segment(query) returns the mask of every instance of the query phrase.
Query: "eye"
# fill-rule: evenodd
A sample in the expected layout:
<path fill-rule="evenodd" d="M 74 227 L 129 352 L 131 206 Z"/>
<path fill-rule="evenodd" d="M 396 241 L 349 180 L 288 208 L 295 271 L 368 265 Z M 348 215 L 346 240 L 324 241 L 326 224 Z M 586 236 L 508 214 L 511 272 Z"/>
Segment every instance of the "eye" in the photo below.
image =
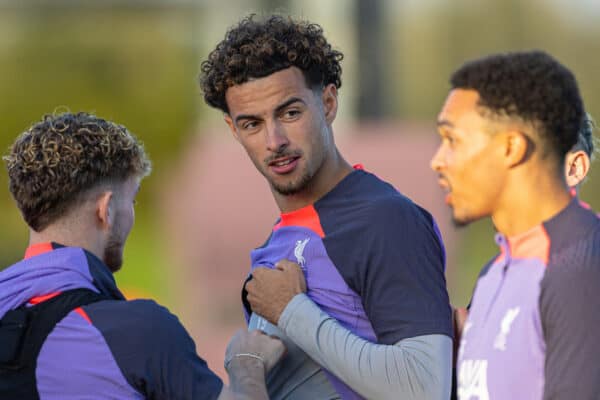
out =
<path fill-rule="evenodd" d="M 282 114 L 282 118 L 285 120 L 294 120 L 298 118 L 301 114 L 302 113 L 301 110 L 294 108 L 290 109 L 288 109 Z"/>
<path fill-rule="evenodd" d="M 250 130 L 254 129 L 258 126 L 258 122 L 253 120 L 247 120 L 249 121 L 245 121 L 242 125 L 242 129 L 246 130 Z"/>
<path fill-rule="evenodd" d="M 442 141 L 451 146 L 455 145 L 456 141 L 456 139 L 452 134 L 449 133 L 443 134 L 442 139 Z"/>

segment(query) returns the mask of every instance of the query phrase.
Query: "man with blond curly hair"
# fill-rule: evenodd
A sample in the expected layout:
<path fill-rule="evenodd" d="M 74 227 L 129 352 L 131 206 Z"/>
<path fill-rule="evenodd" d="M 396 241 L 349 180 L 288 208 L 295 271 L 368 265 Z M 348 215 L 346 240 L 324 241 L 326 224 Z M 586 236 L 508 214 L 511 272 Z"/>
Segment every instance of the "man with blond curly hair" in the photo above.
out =
<path fill-rule="evenodd" d="M 221 110 L 233 136 L 244 148 L 257 169 L 266 179 L 281 213 L 265 244 L 251 252 L 251 277 L 244 286 L 243 299 L 250 328 L 264 330 L 282 337 L 288 348 L 288 355 L 266 380 L 272 399 L 448 399 L 450 389 L 452 328 L 450 310 L 444 275 L 444 248 L 436 225 L 430 214 L 374 175 L 345 161 L 335 145 L 332 125 L 336 117 L 341 76 L 342 53 L 332 48 L 319 25 L 276 16 L 263 19 L 247 17 L 231 28 L 202 65 L 201 85 L 208 104 Z"/>
<path fill-rule="evenodd" d="M 263 375 L 278 361 L 284 349 L 280 341 L 260 334 L 240 331 L 230 343 L 225 361 L 232 384 L 228 389 L 196 353 L 194 342 L 176 317 L 165 308 L 150 300 L 126 301 L 117 287 L 112 274 L 121 268 L 125 243 L 134 222 L 134 205 L 141 179 L 150 173 L 151 167 L 142 145 L 125 127 L 86 113 L 66 113 L 45 117 L 19 136 L 6 157 L 11 192 L 30 230 L 29 246 L 23 260 L 0 272 L 0 399 L 62 399 L 103 398 L 137 399 L 267 399 Z"/>

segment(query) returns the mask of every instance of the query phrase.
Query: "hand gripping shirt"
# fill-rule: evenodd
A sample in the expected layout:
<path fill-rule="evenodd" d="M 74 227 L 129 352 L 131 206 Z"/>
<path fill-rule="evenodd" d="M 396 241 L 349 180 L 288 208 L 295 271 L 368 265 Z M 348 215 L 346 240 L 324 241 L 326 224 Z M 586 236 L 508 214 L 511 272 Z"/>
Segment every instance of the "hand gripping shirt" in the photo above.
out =
<path fill-rule="evenodd" d="M 600 347 L 597 343 L 600 332 L 600 220 L 592 211 L 581 206 L 574 198 L 569 205 L 553 218 L 516 237 L 507 238 L 500 234 L 495 235 L 501 253 L 483 269 L 477 283 L 461 341 L 458 362 L 458 398 L 462 400 L 528 399 L 565 399 L 574 400 L 599 399 L 600 390 Z"/>
<path fill-rule="evenodd" d="M 437 334 L 452 336 L 451 314 L 444 276 L 445 254 L 438 228 L 430 214 L 410 201 L 391 186 L 370 173 L 357 169 L 347 176 L 327 194 L 313 204 L 293 212 L 282 214 L 265 245 L 251 252 L 252 269 L 260 266 L 273 267 L 280 259 L 288 259 L 299 264 L 304 272 L 308 288 L 307 295 L 324 311 L 340 322 L 342 326 L 359 336 L 375 343 L 392 345 L 403 339 L 422 335 Z M 332 398 L 357 399 L 361 397 L 341 381 L 317 365 L 287 338 L 283 337 L 290 352 L 267 378 L 269 393 L 273 399 Z M 252 313 L 248 303 L 244 300 L 250 327 L 281 335 L 281 331 L 260 317 Z"/>

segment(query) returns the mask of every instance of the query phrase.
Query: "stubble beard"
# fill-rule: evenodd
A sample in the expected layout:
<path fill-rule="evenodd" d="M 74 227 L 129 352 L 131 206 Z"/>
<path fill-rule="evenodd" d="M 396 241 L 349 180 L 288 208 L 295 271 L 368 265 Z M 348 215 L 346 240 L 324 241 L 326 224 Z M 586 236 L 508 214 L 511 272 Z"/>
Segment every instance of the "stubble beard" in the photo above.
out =
<path fill-rule="evenodd" d="M 104 261 L 112 273 L 117 272 L 122 267 L 123 261 L 123 250 L 124 244 L 118 237 L 116 233 L 118 228 L 116 225 L 111 233 L 104 251 Z"/>
<path fill-rule="evenodd" d="M 310 185 L 315 174 L 314 171 L 310 171 L 310 168 L 308 164 L 305 165 L 298 178 L 293 178 L 285 183 L 277 183 L 275 179 L 269 176 L 267 173 L 269 163 L 273 160 L 285 156 L 297 156 L 302 159 L 305 154 L 301 151 L 284 151 L 274 154 L 270 157 L 264 160 L 264 163 L 267 167 L 262 172 L 267 179 L 272 189 L 282 196 L 290 196 L 295 195 L 307 189 Z"/>
<path fill-rule="evenodd" d="M 304 170 L 299 178 L 295 180 L 290 181 L 284 184 L 278 184 L 272 180 L 270 180 L 270 185 L 275 191 L 281 195 L 286 196 L 290 196 L 295 195 L 303 191 L 309 186 L 314 176 L 308 170 Z"/>

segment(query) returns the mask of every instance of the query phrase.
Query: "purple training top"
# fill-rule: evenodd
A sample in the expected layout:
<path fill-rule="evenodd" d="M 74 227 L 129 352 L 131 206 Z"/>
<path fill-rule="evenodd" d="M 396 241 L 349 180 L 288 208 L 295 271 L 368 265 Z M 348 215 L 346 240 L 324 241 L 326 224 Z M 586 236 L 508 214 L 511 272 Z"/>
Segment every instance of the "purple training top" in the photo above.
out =
<path fill-rule="evenodd" d="M 82 248 L 68 247 L 47 243 L 47 251 L 18 262 L 0 272 L 0 319 L 9 311 L 40 297 L 72 289 L 85 288 L 101 293 L 111 298 L 84 306 L 71 312 L 57 324 L 46 339 L 36 362 L 36 377 L 37 391 L 42 399 L 72 400 L 95 397 L 126 399 L 216 399 L 221 391 L 222 382 L 197 355 L 193 341 L 175 316 L 151 300 L 126 301 L 118 289 L 110 270 L 96 257 Z"/>
<path fill-rule="evenodd" d="M 457 394 L 460 400 L 534 399 L 597 399 L 600 392 L 600 348 L 597 343 L 600 331 L 600 219 L 591 211 L 582 207 L 575 198 L 568 206 L 553 218 L 516 237 L 507 238 L 500 234 L 495 235 L 501 253 L 484 268 L 477 283 L 461 341 L 457 368 L 458 380 Z"/>
<path fill-rule="evenodd" d="M 376 343 L 392 345 L 403 339 L 422 335 L 441 334 L 452 336 L 451 310 L 445 284 L 444 270 L 445 258 L 443 245 L 436 225 L 430 214 L 410 201 L 391 186 L 370 173 L 357 169 L 344 178 L 337 186 L 315 203 L 291 213 L 282 214 L 265 245 L 251 252 L 252 269 L 261 266 L 271 267 L 283 258 L 299 263 L 305 274 L 309 297 L 324 311 L 339 321 L 341 325 L 363 338 Z M 330 382 L 344 399 L 359 399 L 359 395 L 330 373 Z M 248 302 L 244 301 L 248 316 L 251 312 Z M 294 376 L 288 373 L 286 380 L 294 381 Z"/>

